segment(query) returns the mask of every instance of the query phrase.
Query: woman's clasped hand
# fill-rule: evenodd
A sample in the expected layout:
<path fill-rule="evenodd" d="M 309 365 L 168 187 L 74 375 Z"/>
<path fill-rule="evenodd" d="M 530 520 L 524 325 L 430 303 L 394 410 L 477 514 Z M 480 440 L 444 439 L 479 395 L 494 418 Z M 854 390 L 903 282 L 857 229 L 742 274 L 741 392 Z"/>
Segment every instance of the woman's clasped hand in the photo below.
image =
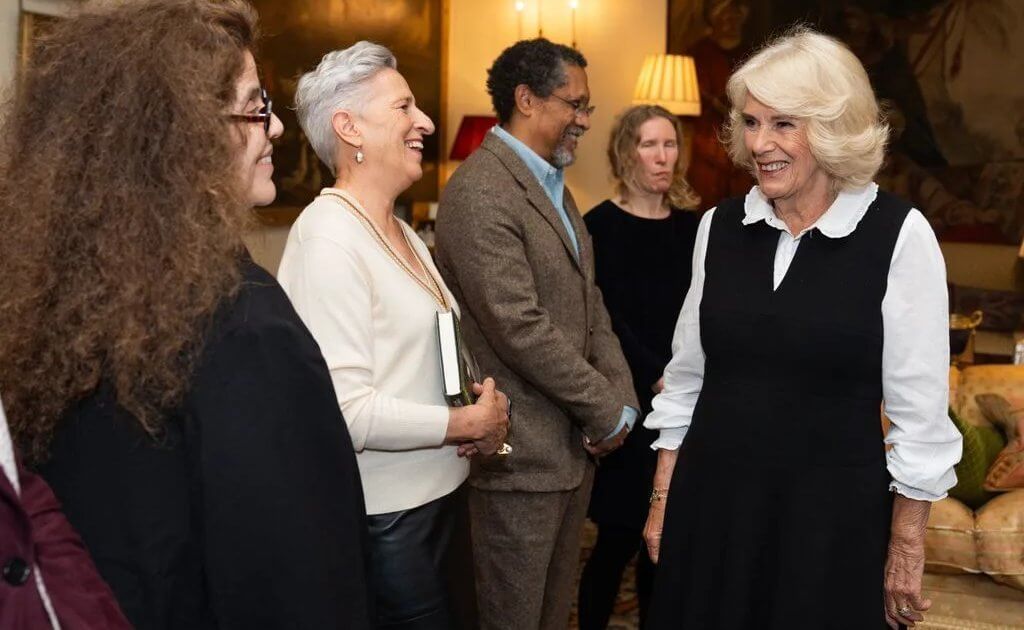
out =
<path fill-rule="evenodd" d="M 458 454 L 462 457 L 471 457 L 478 454 L 493 455 L 503 446 L 510 427 L 509 401 L 506 395 L 496 389 L 494 379 L 487 377 L 482 384 L 474 382 L 472 386 L 473 392 L 477 399 L 473 405 L 452 409 L 449 425 L 449 439 L 457 441 L 466 440 L 459 445 Z"/>

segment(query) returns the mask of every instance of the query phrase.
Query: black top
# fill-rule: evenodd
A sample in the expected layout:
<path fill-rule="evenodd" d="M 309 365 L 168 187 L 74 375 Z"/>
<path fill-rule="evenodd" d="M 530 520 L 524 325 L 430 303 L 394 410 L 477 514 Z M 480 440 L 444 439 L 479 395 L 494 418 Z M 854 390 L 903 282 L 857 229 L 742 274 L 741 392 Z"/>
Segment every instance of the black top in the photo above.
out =
<path fill-rule="evenodd" d="M 353 448 L 322 354 L 274 278 L 250 261 L 243 263 L 243 284 L 236 298 L 217 312 L 184 403 L 170 416 L 163 439 L 155 443 L 126 411 L 115 404 L 112 389 L 106 384 L 67 413 L 56 434 L 51 457 L 42 470 L 130 620 L 140 629 L 287 628 L 369 628 L 365 508 Z"/>
<path fill-rule="evenodd" d="M 689 430 L 681 446 L 670 487 L 649 625 L 652 629 L 688 627 L 724 630 L 793 628 L 796 619 L 825 620 L 815 625 L 834 630 L 884 629 L 883 582 L 892 506 L 879 413 L 882 397 L 883 302 L 893 250 L 910 207 L 881 191 L 851 235 L 832 239 L 813 229 L 803 236 L 784 279 L 775 290 L 773 272 L 780 231 L 760 221 L 745 226 L 742 199 L 720 203 L 710 227 L 704 267 L 706 275 L 700 309 L 700 336 L 705 357 L 703 381 Z M 835 615 L 827 600 L 836 593 L 843 593 L 843 615 Z"/>
<path fill-rule="evenodd" d="M 584 220 L 593 240 L 596 272 L 596 283 L 602 292 L 613 326 L 633 375 L 634 387 L 642 408 L 633 431 L 622 448 L 602 459 L 591 502 L 590 517 L 599 522 L 614 522 L 640 529 L 647 514 L 647 499 L 656 461 L 656 453 L 649 448 L 658 433 L 642 427 L 643 418 L 651 411 L 652 387 L 660 378 L 672 355 L 671 346 L 675 325 L 690 283 L 692 256 L 700 216 L 693 212 L 674 210 L 665 219 L 645 219 L 629 213 L 607 199 L 585 215 Z"/>
<path fill-rule="evenodd" d="M 747 432 L 709 422 L 700 431 L 722 431 L 730 459 L 742 453 L 781 466 L 884 463 L 879 420 L 882 391 L 883 325 L 881 307 L 895 243 L 910 207 L 881 192 L 852 233 L 844 238 L 830 238 L 813 229 L 803 237 L 783 281 L 773 291 L 774 261 L 780 231 L 762 221 L 744 226 L 742 202 L 719 205 L 708 237 L 704 291 L 700 307 L 701 340 L 705 356 L 704 380 L 688 440 L 699 434 L 697 424 L 703 414 L 756 416 Z M 764 449 L 766 442 L 781 433 L 787 437 L 773 449 Z M 726 399 L 719 400 L 720 393 L 729 390 Z"/>

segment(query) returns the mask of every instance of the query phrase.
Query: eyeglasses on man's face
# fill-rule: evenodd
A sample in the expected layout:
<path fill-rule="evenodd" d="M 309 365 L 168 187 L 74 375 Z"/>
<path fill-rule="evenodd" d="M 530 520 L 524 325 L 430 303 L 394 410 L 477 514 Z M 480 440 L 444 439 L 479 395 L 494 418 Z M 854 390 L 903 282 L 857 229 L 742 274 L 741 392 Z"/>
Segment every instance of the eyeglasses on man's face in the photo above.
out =
<path fill-rule="evenodd" d="M 597 106 L 590 105 L 582 99 L 568 100 L 556 94 L 551 94 L 551 96 L 559 100 L 573 108 L 576 116 L 589 116 L 593 114 Z"/>
<path fill-rule="evenodd" d="M 243 122 L 256 123 L 262 123 L 265 132 L 269 133 L 272 119 L 272 101 L 265 88 L 260 88 L 260 97 L 263 105 L 258 112 L 250 114 L 230 114 L 229 118 Z"/>

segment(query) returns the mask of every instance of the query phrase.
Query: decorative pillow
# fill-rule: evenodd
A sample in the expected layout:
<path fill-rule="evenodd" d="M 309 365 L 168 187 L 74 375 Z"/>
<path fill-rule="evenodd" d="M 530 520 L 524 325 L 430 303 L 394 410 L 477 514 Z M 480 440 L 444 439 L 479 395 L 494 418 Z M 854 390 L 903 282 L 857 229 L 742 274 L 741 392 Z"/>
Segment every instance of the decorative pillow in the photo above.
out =
<path fill-rule="evenodd" d="M 926 562 L 926 570 L 935 573 L 980 573 L 974 531 L 975 522 L 974 513 L 962 503 L 951 497 L 947 498 L 932 504 L 925 536 Z"/>
<path fill-rule="evenodd" d="M 997 581 L 1024 590 L 1024 490 L 1019 490 L 997 496 L 977 512 L 975 521 L 978 550 L 978 560 L 980 569 L 993 577 Z"/>
<path fill-rule="evenodd" d="M 977 426 L 993 426 L 982 414 L 975 399 L 975 395 L 989 393 L 1000 395 L 1012 402 L 1018 397 L 1024 396 L 1024 365 L 978 365 L 968 367 L 961 371 L 955 398 L 950 397 L 950 405 L 967 423 Z"/>
<path fill-rule="evenodd" d="M 999 432 L 991 428 L 974 426 L 966 422 L 950 408 L 949 416 L 963 436 L 963 454 L 961 460 L 955 467 L 958 482 L 956 486 L 949 491 L 949 495 L 957 499 L 973 509 L 977 509 L 993 496 L 985 490 L 984 485 L 986 473 L 1005 445 L 1005 441 Z"/>
<path fill-rule="evenodd" d="M 1024 591 L 1024 575 L 991 575 L 990 577 L 995 581 L 1017 589 L 1023 591 Z"/>
<path fill-rule="evenodd" d="M 1018 440 L 1008 445 L 999 455 L 988 471 L 983 486 L 985 490 L 998 492 L 1016 489 L 1024 489 L 1024 439 L 1018 438 Z"/>
<path fill-rule="evenodd" d="M 1024 432 L 1024 405 L 1016 400 L 1012 402 L 1002 395 L 992 393 L 976 394 L 975 400 L 978 407 L 984 417 L 995 426 L 1002 429 L 1008 443 L 1016 441 Z"/>
<path fill-rule="evenodd" d="M 987 393 L 975 395 L 975 401 L 984 417 L 994 425 L 1003 430 L 1008 443 L 990 467 L 983 485 L 987 491 L 1003 491 L 1016 488 L 1024 488 L 1024 405 L 1015 398 L 1012 402 L 1005 397 L 998 394 Z"/>

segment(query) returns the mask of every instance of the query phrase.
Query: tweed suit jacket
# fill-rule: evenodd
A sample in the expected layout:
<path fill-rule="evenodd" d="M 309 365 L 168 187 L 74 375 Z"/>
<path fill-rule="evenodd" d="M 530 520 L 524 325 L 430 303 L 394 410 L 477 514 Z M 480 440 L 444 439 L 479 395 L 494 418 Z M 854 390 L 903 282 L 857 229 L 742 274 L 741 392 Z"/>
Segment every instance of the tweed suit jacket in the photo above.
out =
<path fill-rule="evenodd" d="M 509 441 L 514 451 L 507 457 L 474 457 L 470 484 L 488 490 L 552 491 L 573 489 L 581 483 L 590 458 L 583 447 L 583 435 L 595 442 L 604 439 L 619 423 L 624 406 L 638 407 L 629 370 L 595 280 L 592 240 L 569 192 L 565 190 L 565 206 L 580 246 L 578 259 L 558 212 L 527 165 L 504 141 L 490 132 L 479 149 L 456 170 L 445 189 L 439 205 L 436 228 L 438 268 L 462 308 L 462 330 L 468 347 L 486 376 L 492 376 L 514 404 Z"/>

